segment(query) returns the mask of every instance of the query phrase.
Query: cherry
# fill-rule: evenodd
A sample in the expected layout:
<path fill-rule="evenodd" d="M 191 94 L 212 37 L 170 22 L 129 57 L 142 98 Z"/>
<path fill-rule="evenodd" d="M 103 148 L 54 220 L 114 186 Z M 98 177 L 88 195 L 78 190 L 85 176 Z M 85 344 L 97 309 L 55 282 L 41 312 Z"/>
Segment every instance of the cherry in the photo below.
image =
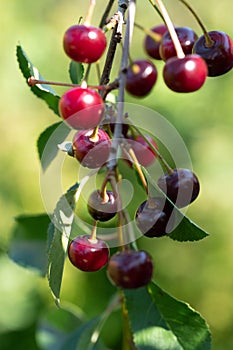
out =
<path fill-rule="evenodd" d="M 108 276 L 113 285 L 123 288 L 128 289 L 132 289 L 141 287 L 147 285 L 151 281 L 153 272 L 153 265 L 152 260 L 148 253 L 144 251 L 135 251 L 126 249 L 126 250 L 116 253 L 110 258 L 107 269 Z"/>
<path fill-rule="evenodd" d="M 101 269 L 102 267 L 106 265 L 109 259 L 109 249 L 107 245 L 103 240 L 97 239 L 93 240 L 87 234 L 83 236 L 79 236 L 72 240 L 69 245 L 68 250 L 68 255 L 69 259 L 74 266 L 83 271 L 90 272 L 96 271 Z"/>
<path fill-rule="evenodd" d="M 63 42 L 63 46 L 66 53 L 71 59 L 78 62 L 89 63 L 89 64 L 97 61 L 103 54 L 107 44 L 105 35 L 101 29 L 96 27 L 83 25 L 74 25 L 67 29 L 64 35 Z"/>
<path fill-rule="evenodd" d="M 98 125 L 101 121 L 104 109 L 104 104 L 102 99 L 100 95 L 96 91 L 89 88 L 84 88 L 79 87 L 68 90 L 64 93 L 61 98 L 59 102 L 59 109 L 62 116 L 65 121 L 72 127 L 76 129 L 87 129 L 92 128 Z"/>
<path fill-rule="evenodd" d="M 133 61 L 129 67 L 128 67 L 126 75 L 126 88 L 127 92 L 135 96 L 140 97 L 144 97 L 150 92 L 154 85 L 157 79 L 157 70 L 153 63 L 148 60 L 140 59 L 142 60 L 137 60 Z"/>
<path fill-rule="evenodd" d="M 113 218 L 117 212 L 118 208 L 117 200 L 113 192 L 107 190 L 103 198 L 100 191 L 96 190 L 96 191 L 92 192 L 88 200 L 88 205 L 87 205 L 90 215 L 96 220 L 103 221 L 107 221 Z"/>
<path fill-rule="evenodd" d="M 162 59 L 160 55 L 159 49 L 162 38 L 162 36 L 166 31 L 167 33 L 167 26 L 163 24 L 151 28 L 151 31 L 157 34 L 161 35 L 161 39 L 157 41 L 153 40 L 151 36 L 147 35 L 146 36 L 144 42 L 144 46 L 145 50 L 149 56 L 157 60 L 161 60 Z"/>
<path fill-rule="evenodd" d="M 141 135 L 138 135 L 134 138 L 127 137 L 127 142 L 129 143 L 133 150 L 138 161 L 142 166 L 147 167 L 153 163 L 157 157 L 157 154 L 153 151 L 145 140 Z M 158 146 L 154 140 L 148 135 L 144 135 L 157 150 Z M 128 158 L 127 156 L 127 160 L 128 162 Z"/>
<path fill-rule="evenodd" d="M 199 181 L 196 175 L 192 171 L 188 169 L 179 168 L 174 170 L 171 174 L 166 173 L 159 178 L 157 183 L 159 187 L 175 205 L 179 208 L 185 207 L 191 203 L 196 199 L 198 195 L 200 190 L 200 186 Z"/>
<path fill-rule="evenodd" d="M 176 27 L 175 30 L 185 55 L 193 53 L 192 52 L 193 46 L 196 41 L 198 37 L 197 35 L 191 28 L 187 27 Z M 161 58 L 165 61 L 172 57 L 177 56 L 176 50 L 170 35 L 168 31 L 163 35 L 159 50 Z"/>
<path fill-rule="evenodd" d="M 212 46 L 206 45 L 206 39 L 203 34 L 196 42 L 193 48 L 194 53 L 198 54 L 205 60 L 208 67 L 208 76 L 212 77 L 221 75 L 227 73 L 232 68 L 233 62 L 233 51 L 232 42 L 230 38 L 226 33 L 218 31 L 212 31 L 207 33 L 212 41 Z"/>
<path fill-rule="evenodd" d="M 207 76 L 208 72 L 207 66 L 205 62 L 200 56 L 195 54 L 191 54 L 186 56 L 183 58 L 172 57 L 166 61 L 163 71 L 163 77 L 166 84 L 170 89 L 176 92 L 192 92 L 197 90 L 201 88 L 205 81 Z"/>
<path fill-rule="evenodd" d="M 160 237 L 165 235 L 171 231 L 174 223 L 174 215 L 171 215 L 173 208 L 171 204 L 164 199 L 159 197 L 153 197 L 148 200 L 144 201 L 139 207 L 136 212 L 136 224 L 139 229 L 145 236 L 150 237 Z"/>
<path fill-rule="evenodd" d="M 96 168 L 100 167 L 104 165 L 108 159 L 110 151 L 111 143 L 110 139 L 107 133 L 103 129 L 98 128 L 98 132 L 95 134 L 93 129 L 87 130 L 80 130 L 74 135 L 73 142 L 73 154 L 80 163 L 85 167 L 92 168 Z"/>

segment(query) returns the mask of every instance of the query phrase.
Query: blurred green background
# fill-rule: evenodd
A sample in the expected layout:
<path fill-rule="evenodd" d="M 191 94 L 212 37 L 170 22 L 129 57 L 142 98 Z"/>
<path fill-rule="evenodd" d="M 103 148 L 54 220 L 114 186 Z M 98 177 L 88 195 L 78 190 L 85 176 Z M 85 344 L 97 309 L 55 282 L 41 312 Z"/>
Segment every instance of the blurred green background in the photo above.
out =
<path fill-rule="evenodd" d="M 22 268 L 10 261 L 6 254 L 14 224 L 14 217 L 20 214 L 43 213 L 44 209 L 40 194 L 39 179 L 40 166 L 37 155 L 36 142 L 38 135 L 48 126 L 59 119 L 39 100 L 31 93 L 18 69 L 15 53 L 16 44 L 20 42 L 33 63 L 39 68 L 44 77 L 50 80 L 68 81 L 68 69 L 69 60 L 64 54 L 61 42 L 64 31 L 84 14 L 88 2 L 56 0 L 38 1 L 22 0 L 0 1 L 2 31 L 0 38 L 1 43 L 0 66 L 1 85 L 0 124 L 2 144 L 1 150 L 0 197 L 1 216 L 0 229 L 0 349 L 9 350 L 14 348 L 28 350 L 40 349 L 36 343 L 35 332 L 39 319 L 46 308 L 54 305 L 46 281 L 34 272 Z M 153 108 L 168 118 L 183 137 L 191 155 L 194 169 L 201 181 L 201 195 L 188 211 L 188 216 L 212 234 L 201 242 L 180 244 L 168 239 L 155 240 L 140 239 L 139 246 L 146 249 L 154 256 L 156 269 L 155 280 L 163 288 L 177 298 L 186 301 L 202 314 L 210 326 L 213 337 L 213 350 L 233 349 L 233 273 L 233 218 L 232 211 L 233 185 L 233 163 L 232 159 L 233 145 L 233 72 L 217 78 L 209 78 L 202 89 L 195 93 L 186 95 L 173 93 L 164 86 L 161 76 L 162 63 L 158 63 L 159 78 L 152 94 L 140 102 Z M 106 280 L 105 271 L 88 277 L 66 265 L 62 294 L 62 299 L 81 307 L 89 318 L 104 310 L 113 289 Z M 209 30 L 218 29 L 226 32 L 233 38 L 232 17 L 233 4 L 231 0 L 205 2 L 196 0 L 193 5 Z M 166 4 L 176 25 L 193 27 L 197 33 L 202 34 L 195 21 L 179 1 L 167 0 Z M 160 22 L 157 14 L 153 11 L 148 1 L 138 1 L 137 22 L 149 28 Z M 132 58 L 146 57 L 143 48 L 143 34 L 136 28 L 131 53 Z M 120 336 L 119 317 L 117 313 L 110 321 L 115 329 L 110 338 L 106 336 L 109 348 Z M 106 1 L 98 0 L 93 23 L 98 24 L 98 14 L 102 13 Z M 127 96 L 128 101 L 137 102 L 137 100 Z"/>

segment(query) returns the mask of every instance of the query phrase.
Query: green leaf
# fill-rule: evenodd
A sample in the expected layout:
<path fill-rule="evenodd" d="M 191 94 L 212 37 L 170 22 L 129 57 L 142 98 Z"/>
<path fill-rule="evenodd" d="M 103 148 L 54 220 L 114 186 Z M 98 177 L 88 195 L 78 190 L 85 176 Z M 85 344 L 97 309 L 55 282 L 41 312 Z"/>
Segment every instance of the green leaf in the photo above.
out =
<path fill-rule="evenodd" d="M 29 268 L 34 269 L 40 273 L 40 274 L 45 275 L 46 271 L 47 261 L 46 247 L 47 233 L 47 228 L 50 222 L 50 217 L 46 214 L 40 214 L 38 215 L 23 215 L 16 217 L 16 224 L 13 231 L 8 253 L 10 258 L 21 266 Z"/>
<path fill-rule="evenodd" d="M 73 305 L 66 305 L 61 308 L 53 307 L 46 309 L 39 319 L 36 335 L 37 342 L 41 349 L 46 350 L 61 350 L 64 343 L 68 340 L 70 336 L 76 329 L 82 325 L 83 321 L 83 315 L 81 311 L 77 310 L 77 306 Z"/>
<path fill-rule="evenodd" d="M 84 74 L 84 67 L 82 63 L 76 62 L 72 60 L 70 63 L 69 68 L 69 72 L 70 78 L 73 84 L 80 84 L 83 78 Z"/>
<path fill-rule="evenodd" d="M 64 265 L 67 248 L 72 225 L 74 218 L 74 212 L 76 201 L 75 196 L 79 186 L 78 184 L 75 184 L 62 196 L 58 202 L 53 215 L 52 223 L 49 227 L 48 252 L 49 250 L 48 262 L 48 266 L 47 275 L 51 291 L 57 303 L 59 304 L 60 291 L 61 287 Z"/>
<path fill-rule="evenodd" d="M 50 126 L 43 131 L 40 135 L 37 141 L 37 147 L 41 163 L 43 170 L 47 170 L 46 169 L 54 159 L 59 151 L 58 144 L 59 144 L 64 141 L 64 140 L 68 135 L 70 133 L 70 129 L 66 124 L 62 122 L 58 122 Z"/>
<path fill-rule="evenodd" d="M 58 106 L 60 97 L 54 91 L 49 85 L 48 85 L 39 84 L 34 86 L 30 87 L 32 92 L 38 97 L 45 101 L 49 108 L 53 110 L 56 115 L 60 116 Z M 17 45 L 16 53 L 19 66 L 20 69 L 23 75 L 27 82 L 30 77 L 32 76 L 36 78 L 37 79 L 43 80 L 43 78 L 36 67 L 30 61 L 20 45 Z"/>
<path fill-rule="evenodd" d="M 174 230 L 167 235 L 171 239 L 182 242 L 193 241 L 197 241 L 202 239 L 208 236 L 209 234 L 190 219 L 181 212 L 170 200 L 164 193 L 157 185 L 157 184 L 146 169 L 142 167 L 143 172 L 148 182 L 149 192 L 157 194 L 155 195 L 163 196 L 166 200 L 170 202 L 174 209 L 173 213 L 175 217 L 175 221 L 177 225 Z"/>
<path fill-rule="evenodd" d="M 136 290 L 124 290 L 126 307 L 128 311 L 128 315 L 135 344 L 138 350 L 211 350 L 211 335 L 208 327 L 201 315 L 187 304 L 174 298 L 167 293 L 154 283 L 152 283 L 146 288 L 140 288 Z"/>

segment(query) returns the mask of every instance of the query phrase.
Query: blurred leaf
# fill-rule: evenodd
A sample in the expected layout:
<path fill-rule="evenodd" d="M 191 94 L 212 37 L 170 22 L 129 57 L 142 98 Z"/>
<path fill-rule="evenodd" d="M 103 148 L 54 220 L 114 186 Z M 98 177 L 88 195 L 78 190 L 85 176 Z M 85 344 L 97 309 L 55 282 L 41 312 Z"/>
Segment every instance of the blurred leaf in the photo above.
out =
<path fill-rule="evenodd" d="M 33 93 L 38 97 L 45 101 L 49 108 L 53 110 L 56 115 L 60 116 L 58 106 L 60 97 L 54 91 L 49 85 L 45 84 L 37 84 L 37 85 L 30 87 Z M 27 81 L 32 76 L 40 80 L 44 80 L 38 70 L 30 61 L 20 45 L 17 45 L 17 50 L 16 52 L 20 70 Z"/>
<path fill-rule="evenodd" d="M 166 349 L 173 350 L 211 350 L 211 337 L 209 329 L 204 319 L 193 309 L 189 305 L 174 298 L 164 291 L 153 282 L 146 288 L 140 288 L 136 290 L 124 290 L 126 307 L 127 309 L 135 344 L 138 350 L 162 350 Z"/>
<path fill-rule="evenodd" d="M 50 222 L 49 216 L 46 214 L 41 214 L 39 215 L 23 215 L 16 217 L 16 225 L 13 231 L 8 253 L 10 258 L 14 261 L 20 265 L 24 267 L 35 269 L 44 276 L 46 272 L 47 258 L 46 250 L 47 232 L 47 228 Z"/>
<path fill-rule="evenodd" d="M 75 184 L 62 196 L 58 202 L 53 215 L 52 223 L 49 227 L 49 238 L 48 242 L 49 244 L 48 249 L 49 253 L 48 260 L 48 266 L 47 275 L 52 294 L 53 294 L 57 303 L 59 304 L 59 299 L 65 259 L 67 247 L 72 225 L 74 218 L 74 213 L 75 205 L 76 201 L 75 196 L 79 186 L 78 184 Z"/>
<path fill-rule="evenodd" d="M 82 322 L 83 315 L 80 311 L 76 312 L 77 306 L 70 304 L 68 308 L 64 307 L 60 308 L 54 307 L 47 309 L 40 319 L 38 324 L 38 328 L 36 334 L 37 342 L 41 349 L 46 350 L 60 350 L 65 342 L 70 336 L 74 330 L 81 326 Z"/>
<path fill-rule="evenodd" d="M 69 68 L 69 72 L 70 78 L 73 84 L 80 84 L 82 79 L 83 79 L 84 73 L 84 67 L 82 63 L 76 62 L 72 60 L 70 63 Z"/>

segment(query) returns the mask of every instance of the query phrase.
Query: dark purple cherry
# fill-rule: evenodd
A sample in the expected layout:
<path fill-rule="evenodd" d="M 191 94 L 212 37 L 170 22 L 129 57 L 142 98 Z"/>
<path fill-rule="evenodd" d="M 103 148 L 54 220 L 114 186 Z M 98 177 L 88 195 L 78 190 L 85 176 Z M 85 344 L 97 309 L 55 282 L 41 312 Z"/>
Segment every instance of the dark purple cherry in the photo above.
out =
<path fill-rule="evenodd" d="M 100 167 L 104 165 L 108 159 L 111 145 L 111 141 L 107 133 L 103 129 L 98 128 L 98 133 L 93 135 L 94 129 L 86 130 L 81 130 L 76 133 L 73 139 L 73 153 L 75 158 L 85 167 L 92 168 L 96 168 Z"/>
<path fill-rule="evenodd" d="M 161 60 L 162 59 L 159 52 L 160 42 L 161 44 L 163 34 L 167 31 L 167 26 L 164 24 L 162 24 L 149 29 L 153 32 L 157 34 L 158 34 L 158 40 L 154 40 L 150 35 L 146 35 L 144 42 L 144 46 L 145 50 L 149 56 L 157 60 Z M 160 35 L 160 39 L 159 37 Z"/>
<path fill-rule="evenodd" d="M 163 71 L 163 75 L 164 81 L 168 87 L 172 90 L 176 92 L 182 92 L 186 93 L 195 91 L 201 88 L 205 81 L 207 76 L 208 71 L 207 66 L 204 60 L 200 56 L 195 54 L 191 54 L 186 56 L 183 58 L 172 57 L 166 61 Z"/>
<path fill-rule="evenodd" d="M 88 200 L 88 205 L 87 203 L 88 210 L 91 216 L 96 220 L 103 221 L 107 221 L 113 218 L 116 214 L 118 210 L 118 206 L 116 197 L 112 191 L 106 191 L 102 197 L 100 190 L 95 190 L 97 191 L 92 192 Z"/>
<path fill-rule="evenodd" d="M 157 79 L 157 70 L 153 63 L 148 60 L 141 59 L 143 60 L 137 60 L 133 61 L 131 65 L 128 67 L 126 77 L 126 91 L 132 95 L 139 97 L 143 97 L 146 96 L 150 92 L 154 85 Z"/>
<path fill-rule="evenodd" d="M 99 28 L 91 26 L 81 25 L 74 25 L 67 29 L 64 35 L 63 42 L 63 46 L 66 53 L 72 60 L 79 62 L 87 63 L 89 64 L 97 61 L 103 54 L 107 44 L 105 35 L 103 31 Z"/>
<path fill-rule="evenodd" d="M 176 27 L 175 30 L 185 55 L 191 54 L 192 52 L 193 46 L 196 41 L 198 37 L 197 35 L 191 28 L 187 27 Z M 176 50 L 170 35 L 168 31 L 163 35 L 159 50 L 161 58 L 165 61 L 172 57 L 177 56 Z"/>
<path fill-rule="evenodd" d="M 126 249 L 126 250 L 117 253 L 112 256 L 109 261 L 107 269 L 108 276 L 113 285 L 122 288 L 129 289 L 133 289 L 141 287 L 147 285 L 151 281 L 153 273 L 153 265 L 152 260 L 148 253 L 144 251 L 135 251 Z"/>
<path fill-rule="evenodd" d="M 212 41 L 212 46 L 206 44 L 206 39 L 204 35 L 203 35 L 198 39 L 193 48 L 194 53 L 200 55 L 205 61 L 208 67 L 208 76 L 212 77 L 221 75 L 227 73 L 232 68 L 233 64 L 233 50 L 231 38 L 225 33 L 220 31 L 212 31 L 207 33 Z"/>
<path fill-rule="evenodd" d="M 185 207 L 191 203 L 196 199 L 198 195 L 200 190 L 200 186 L 199 181 L 196 175 L 192 171 L 188 169 L 179 168 L 174 170 L 171 174 L 166 173 L 159 178 L 157 183 L 159 187 L 175 205 L 179 208 Z"/>
<path fill-rule="evenodd" d="M 101 269 L 102 267 L 106 265 L 109 259 L 109 249 L 107 245 L 103 240 L 97 239 L 93 240 L 87 234 L 83 236 L 79 236 L 72 240 L 69 245 L 68 250 L 68 255 L 69 259 L 74 266 L 83 271 L 90 272 L 96 271 Z"/>
<path fill-rule="evenodd" d="M 136 212 L 136 224 L 139 229 L 142 233 L 144 235 L 148 237 L 159 237 L 164 236 L 170 232 L 171 232 L 174 222 L 174 213 L 171 212 L 173 208 L 171 204 L 163 198 L 157 197 L 153 197 L 148 200 L 143 202 L 139 207 Z"/>

